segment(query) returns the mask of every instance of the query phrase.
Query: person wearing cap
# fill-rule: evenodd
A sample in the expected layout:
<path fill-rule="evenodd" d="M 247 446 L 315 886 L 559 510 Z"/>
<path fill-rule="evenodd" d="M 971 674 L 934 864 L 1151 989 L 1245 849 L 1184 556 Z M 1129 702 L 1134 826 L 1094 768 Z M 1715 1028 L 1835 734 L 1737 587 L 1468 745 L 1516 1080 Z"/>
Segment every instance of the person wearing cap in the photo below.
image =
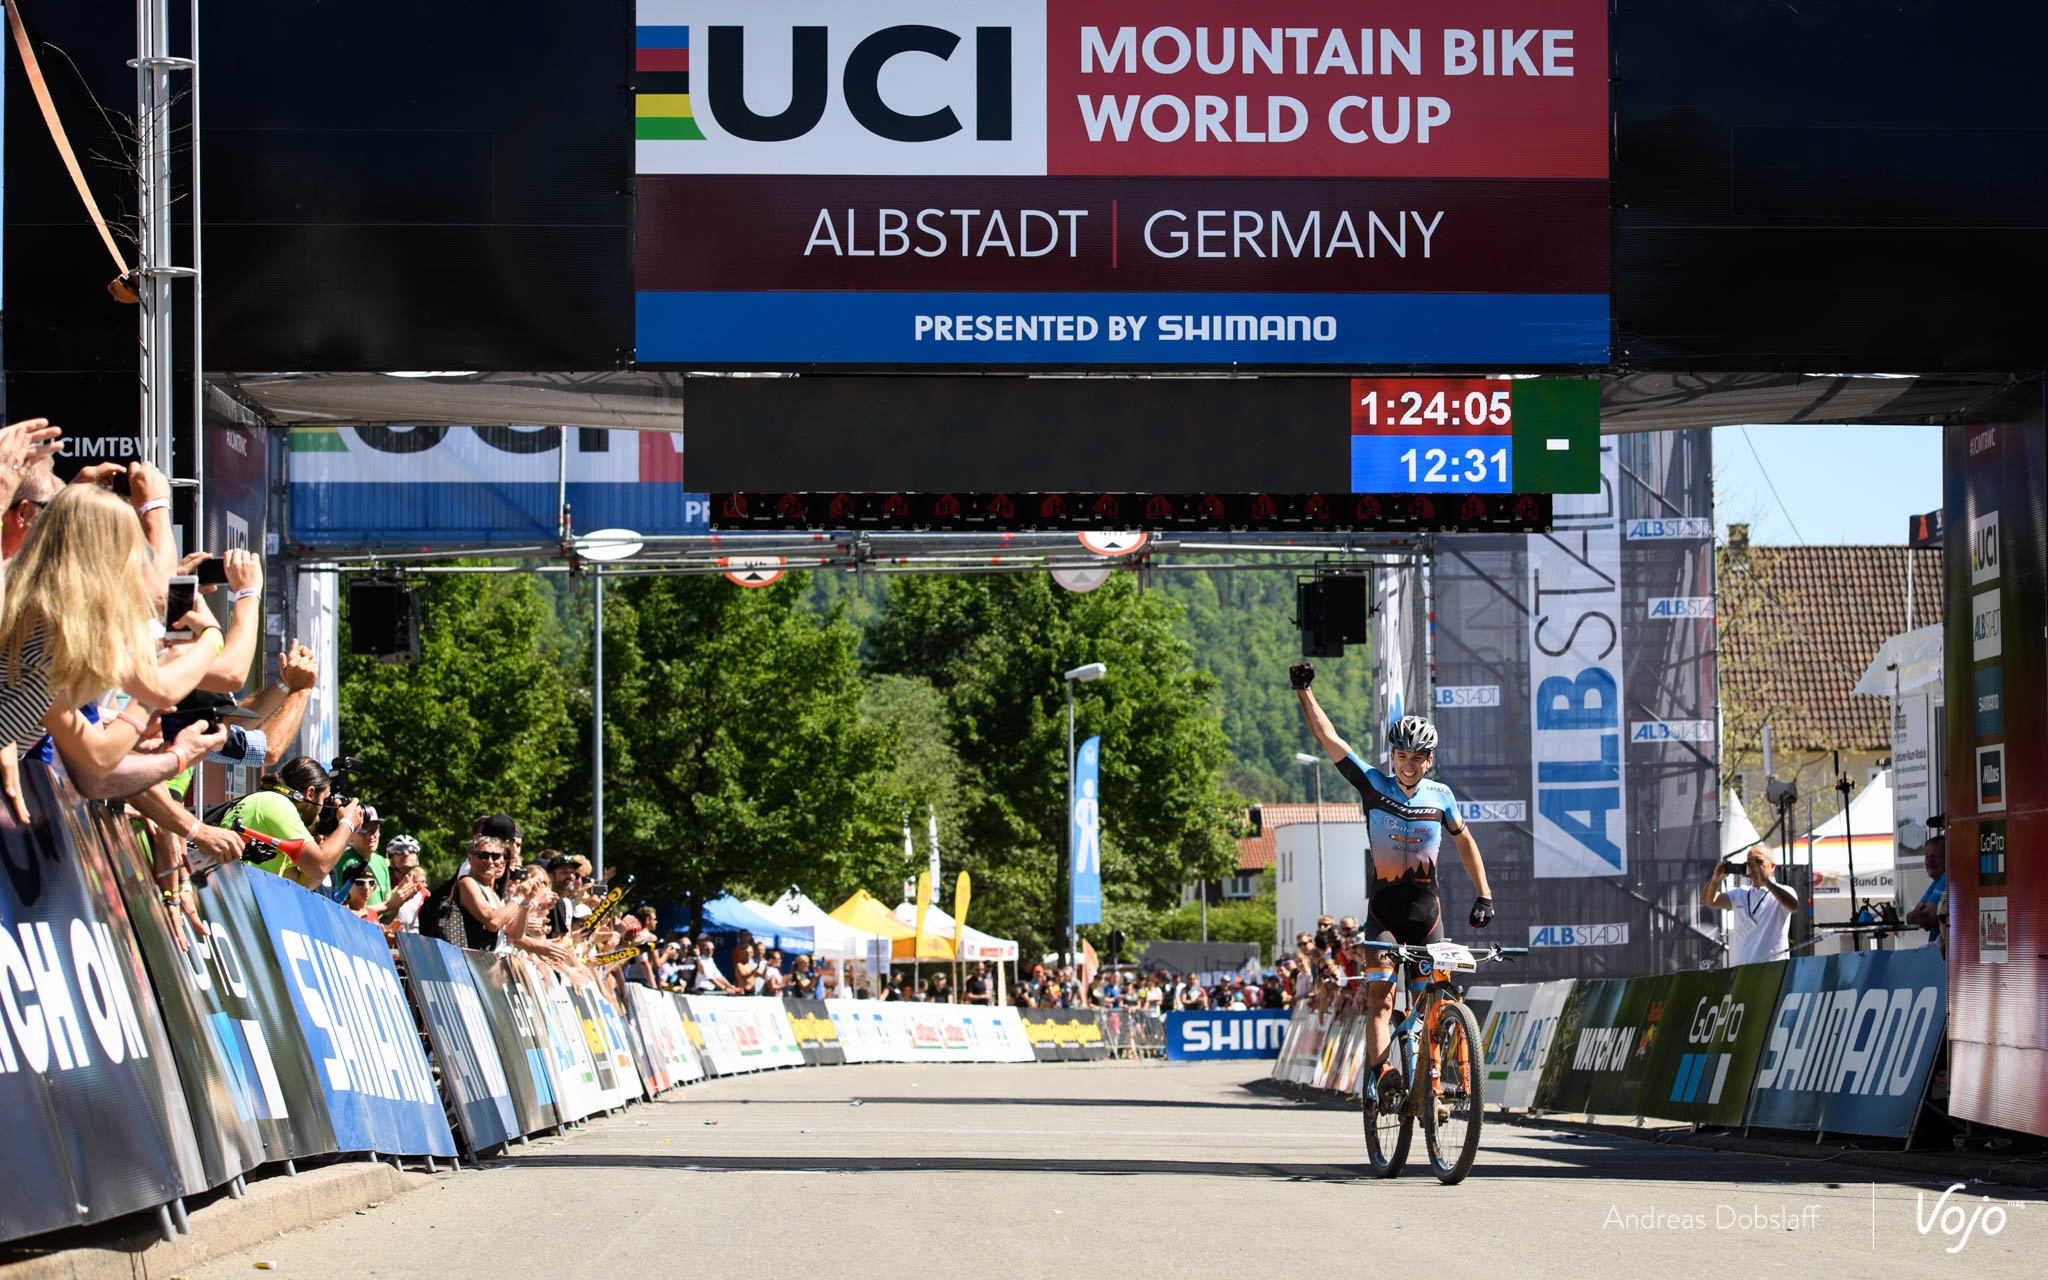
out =
<path fill-rule="evenodd" d="M 366 866 L 357 864 L 335 877 L 341 882 L 340 900 L 355 915 L 374 925 L 379 925 L 378 909 L 371 900 L 372 885 L 370 872 Z"/>
<path fill-rule="evenodd" d="M 361 826 L 352 832 L 346 849 L 332 874 L 333 896 L 338 900 L 345 900 L 348 893 L 348 876 L 358 867 L 365 869 L 370 881 L 369 901 L 380 910 L 390 896 L 391 878 L 389 862 L 380 851 L 381 819 L 375 807 L 363 804 Z"/>

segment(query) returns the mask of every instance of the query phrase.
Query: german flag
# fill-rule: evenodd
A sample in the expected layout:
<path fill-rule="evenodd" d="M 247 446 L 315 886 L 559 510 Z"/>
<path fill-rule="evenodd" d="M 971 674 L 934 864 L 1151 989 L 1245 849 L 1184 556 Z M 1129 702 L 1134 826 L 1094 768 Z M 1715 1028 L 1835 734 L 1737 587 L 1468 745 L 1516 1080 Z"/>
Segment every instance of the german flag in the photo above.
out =
<path fill-rule="evenodd" d="M 689 26 L 640 25 L 636 27 L 635 74 L 636 140 L 704 140 L 704 135 L 694 119 L 689 90 Z"/>

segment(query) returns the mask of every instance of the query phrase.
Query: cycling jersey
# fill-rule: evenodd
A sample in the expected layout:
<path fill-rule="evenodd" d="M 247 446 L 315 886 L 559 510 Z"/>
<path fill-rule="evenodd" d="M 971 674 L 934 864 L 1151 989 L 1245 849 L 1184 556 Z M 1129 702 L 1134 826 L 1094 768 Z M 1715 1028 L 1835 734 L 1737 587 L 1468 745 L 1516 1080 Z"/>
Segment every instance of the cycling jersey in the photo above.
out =
<path fill-rule="evenodd" d="M 1380 770 L 1364 765 L 1353 753 L 1337 764 L 1340 773 L 1358 790 L 1366 817 L 1369 853 L 1373 874 L 1373 895 L 1396 883 L 1435 887 L 1437 860 L 1445 831 L 1456 834 L 1464 829 L 1450 788 L 1426 776 L 1418 784 L 1412 796 L 1404 792 L 1396 780 Z"/>

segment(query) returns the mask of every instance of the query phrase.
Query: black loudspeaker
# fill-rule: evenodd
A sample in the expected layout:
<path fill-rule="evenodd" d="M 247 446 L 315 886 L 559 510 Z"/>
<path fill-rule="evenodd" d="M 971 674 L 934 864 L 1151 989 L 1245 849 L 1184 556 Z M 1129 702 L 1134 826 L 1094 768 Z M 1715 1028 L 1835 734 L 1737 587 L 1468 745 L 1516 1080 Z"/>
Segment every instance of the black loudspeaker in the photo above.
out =
<path fill-rule="evenodd" d="M 1301 632 L 1303 657 L 1342 657 L 1346 644 L 1365 643 L 1368 638 L 1368 578 L 1364 574 L 1328 574 L 1297 583 L 1297 624 Z"/>
<path fill-rule="evenodd" d="M 372 655 L 384 663 L 417 663 L 421 657 L 418 592 L 397 579 L 352 579 L 349 588 L 349 648 L 351 653 Z"/>

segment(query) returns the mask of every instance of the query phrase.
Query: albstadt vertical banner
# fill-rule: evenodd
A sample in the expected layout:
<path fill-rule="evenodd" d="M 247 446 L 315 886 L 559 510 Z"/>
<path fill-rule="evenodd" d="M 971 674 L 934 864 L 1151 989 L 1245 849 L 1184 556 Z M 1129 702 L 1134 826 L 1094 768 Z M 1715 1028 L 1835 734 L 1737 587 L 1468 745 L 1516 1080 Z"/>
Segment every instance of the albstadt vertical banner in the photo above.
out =
<path fill-rule="evenodd" d="M 1979 712 L 1948 716 L 1948 868 L 1951 932 L 1947 957 L 1951 1048 L 1951 1113 L 1958 1118 L 2048 1135 L 2048 1006 L 2039 995 L 2048 985 L 2048 875 L 2048 741 L 2041 712 L 2048 707 L 2048 536 L 2041 499 L 2048 488 L 2048 445 L 2038 405 L 2026 422 L 1948 426 L 1945 453 L 1946 688 L 1977 692 Z M 1983 714 L 1987 690 L 1996 695 L 1997 714 Z"/>
<path fill-rule="evenodd" d="M 1537 878 L 1615 876 L 1627 870 L 1622 701 L 1622 654 L 1621 519 L 1616 446 L 1603 443 L 1601 490 L 1596 494 L 1555 496 L 1553 532 L 1529 537 L 1528 576 L 1533 802 L 1530 815 L 1534 836 L 1533 873 Z"/>
<path fill-rule="evenodd" d="M 1070 816 L 1071 882 L 1071 922 L 1075 925 L 1098 923 L 1102 920 L 1101 908 L 1099 776 L 1100 736 L 1095 736 L 1082 743 L 1076 756 Z"/>

